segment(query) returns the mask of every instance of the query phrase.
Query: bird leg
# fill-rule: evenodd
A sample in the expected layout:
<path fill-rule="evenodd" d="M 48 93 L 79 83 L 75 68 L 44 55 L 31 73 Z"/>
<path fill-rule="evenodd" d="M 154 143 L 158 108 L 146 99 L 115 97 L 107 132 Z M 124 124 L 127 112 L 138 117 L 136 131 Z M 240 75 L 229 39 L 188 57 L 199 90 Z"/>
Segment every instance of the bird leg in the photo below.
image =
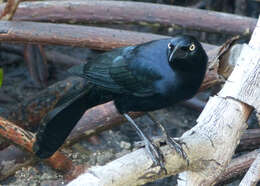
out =
<path fill-rule="evenodd" d="M 146 149 L 149 155 L 152 159 L 156 166 L 160 166 L 162 171 L 163 169 L 166 173 L 166 171 L 163 160 L 163 156 L 160 151 L 158 147 L 152 143 L 152 142 L 142 131 L 134 121 L 129 115 L 124 113 L 123 116 L 127 119 L 137 132 L 140 137 L 144 140 L 145 146 Z"/>
<path fill-rule="evenodd" d="M 171 137 L 170 136 L 165 126 L 161 123 L 155 120 L 155 118 L 149 113 L 147 113 L 151 120 L 157 124 L 161 129 L 164 137 L 166 140 L 167 144 L 168 144 L 173 148 L 174 148 L 179 155 L 185 160 L 187 161 L 187 164 L 189 164 L 189 161 L 187 155 L 184 151 L 181 145 L 186 143 L 179 140 L 175 139 Z"/>

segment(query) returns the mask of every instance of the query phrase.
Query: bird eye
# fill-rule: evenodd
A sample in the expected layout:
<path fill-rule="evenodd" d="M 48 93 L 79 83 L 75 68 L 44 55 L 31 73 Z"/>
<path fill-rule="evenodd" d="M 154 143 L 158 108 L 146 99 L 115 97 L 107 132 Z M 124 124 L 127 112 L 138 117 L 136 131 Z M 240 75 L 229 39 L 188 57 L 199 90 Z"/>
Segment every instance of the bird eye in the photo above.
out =
<path fill-rule="evenodd" d="M 196 47 L 194 46 L 196 45 L 192 43 L 189 47 L 189 48 L 190 51 L 194 51 Z"/>
<path fill-rule="evenodd" d="M 168 47 L 171 51 L 174 47 L 170 42 L 168 45 Z"/>

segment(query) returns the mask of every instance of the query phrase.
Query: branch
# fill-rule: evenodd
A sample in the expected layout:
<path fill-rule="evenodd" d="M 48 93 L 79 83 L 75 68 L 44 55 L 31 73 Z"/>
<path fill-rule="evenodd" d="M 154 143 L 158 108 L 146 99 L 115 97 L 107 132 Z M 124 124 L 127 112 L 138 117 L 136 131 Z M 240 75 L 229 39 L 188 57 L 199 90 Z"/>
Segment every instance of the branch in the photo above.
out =
<path fill-rule="evenodd" d="M 11 20 L 15 13 L 18 6 L 20 2 L 20 0 L 8 0 L 3 11 L 2 11 L 0 18 L 2 20 Z"/>
<path fill-rule="evenodd" d="M 9 41 L 23 43 L 30 43 L 62 45 L 67 45 L 83 47 L 88 47 L 94 49 L 103 50 L 107 50 L 120 47 L 139 44 L 153 40 L 165 38 L 170 37 L 168 36 L 158 35 L 154 34 L 142 33 L 112 29 L 104 28 L 93 27 L 72 25 L 60 24 L 45 23 L 25 22 L 18 22 L 0 21 L 0 41 Z M 214 46 L 209 44 L 204 44 L 203 47 L 209 50 L 214 48 Z"/>
<path fill-rule="evenodd" d="M 259 152 L 259 150 L 254 150 L 254 151 L 244 154 L 236 158 L 232 159 L 232 160 L 226 169 L 221 176 L 217 178 L 216 183 L 216 185 L 221 186 L 222 186 L 227 183 L 230 183 L 232 179 L 234 179 L 244 174 L 245 173 L 256 158 Z"/>
<path fill-rule="evenodd" d="M 260 144 L 260 129 L 248 129 L 248 131 L 247 129 L 241 138 L 240 143 L 237 148 L 236 151 L 237 152 L 241 152 L 255 149 L 259 148 Z"/>
<path fill-rule="evenodd" d="M 237 64 L 228 81 L 223 88 L 220 93 L 209 100 L 205 108 L 197 120 L 197 125 L 187 132 L 179 139 L 185 143 L 183 147 L 189 159 L 189 165 L 173 150 L 167 145 L 160 147 L 165 159 L 165 165 L 168 174 L 159 173 L 159 167 L 152 167 L 152 161 L 144 149 L 137 150 L 111 162 L 103 166 L 89 168 L 87 172 L 70 183 L 69 185 L 86 185 L 90 184 L 103 185 L 139 185 L 160 178 L 182 172 L 178 181 L 178 185 L 209 185 L 214 184 L 216 180 L 223 172 L 229 163 L 242 134 L 246 127 L 246 122 L 253 108 L 236 98 L 239 96 L 233 93 L 230 97 L 230 92 L 242 93 L 243 100 L 255 100 L 256 104 L 260 102 L 259 94 L 247 94 L 250 93 L 260 91 L 259 83 L 260 75 L 260 58 L 259 51 L 251 48 L 258 48 L 252 42 L 260 32 L 256 27 L 255 32 L 251 39 L 250 45 L 243 48 L 240 56 L 237 61 Z M 236 84 L 230 89 L 230 83 Z M 250 82 L 240 84 L 246 80 Z"/>
<path fill-rule="evenodd" d="M 259 151 L 256 158 L 254 161 L 246 174 L 242 180 L 239 186 L 254 186 L 259 182 L 260 178 L 260 156 Z"/>
<path fill-rule="evenodd" d="M 46 56 L 47 60 L 53 63 L 58 63 L 67 66 L 78 65 L 83 63 L 86 61 L 82 61 L 82 60 L 66 54 L 58 52 L 58 51 L 51 50 L 47 50 L 45 49 Z M 24 46 L 12 45 L 14 44 L 1 43 L 0 46 L 1 51 L 9 52 L 10 53 L 14 53 L 20 56 L 24 56 Z"/>
<path fill-rule="evenodd" d="M 35 137 L 33 133 L 24 130 L 12 123 L 8 121 L 1 117 L 0 118 L 0 135 L 9 141 L 18 146 L 23 148 L 23 149 L 32 153 L 32 147 L 35 140 Z M 68 171 L 72 169 L 72 164 L 71 160 L 67 159 L 68 158 L 58 151 L 52 157 L 46 160 L 52 167 L 59 170 Z"/>
<path fill-rule="evenodd" d="M 136 2 L 104 1 L 49 1 L 45 2 L 31 2 L 21 3 L 18 11 L 13 20 L 25 21 L 23 20 L 34 21 L 78 23 L 104 23 L 108 24 L 115 23 L 137 23 L 142 24 L 146 23 L 151 24 L 157 24 L 165 26 L 172 26 L 177 28 L 175 25 L 181 26 L 185 28 L 193 29 L 203 31 L 223 33 L 234 34 L 238 34 L 251 33 L 256 25 L 256 19 L 224 13 L 220 13 L 212 11 L 181 7 L 147 3 Z"/>

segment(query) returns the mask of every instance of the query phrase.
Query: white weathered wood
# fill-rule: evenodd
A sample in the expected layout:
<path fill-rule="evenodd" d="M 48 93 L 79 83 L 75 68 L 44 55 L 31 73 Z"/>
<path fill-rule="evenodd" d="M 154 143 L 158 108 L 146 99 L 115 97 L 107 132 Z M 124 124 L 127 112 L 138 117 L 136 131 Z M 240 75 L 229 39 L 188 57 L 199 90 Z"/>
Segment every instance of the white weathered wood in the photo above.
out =
<path fill-rule="evenodd" d="M 240 67 L 233 71 L 233 72 L 229 77 L 227 82 L 226 82 L 224 87 L 219 94 L 220 96 L 227 97 L 232 97 L 256 108 L 260 108 L 260 103 L 259 101 L 260 89 L 256 87 L 260 87 L 260 54 L 259 50 L 251 48 L 250 46 L 246 45 L 244 45 L 240 56 L 238 60 L 238 64 L 236 65 Z"/>
<path fill-rule="evenodd" d="M 113 185 L 139 185 L 155 179 L 179 173 L 185 170 L 187 170 L 179 175 L 182 179 L 178 180 L 178 185 L 183 185 L 187 186 L 194 185 L 213 185 L 217 177 L 221 176 L 221 174 L 225 169 L 230 161 L 235 149 L 239 142 L 242 132 L 247 128 L 246 121 L 253 108 L 247 104 L 255 102 L 260 103 L 260 88 L 259 84 L 260 80 L 258 72 L 259 64 L 258 65 L 259 57 L 258 45 L 251 41 L 249 47 L 245 46 L 246 53 L 243 48 L 242 53 L 228 82 L 232 81 L 232 85 L 225 85 L 219 95 L 210 99 L 197 121 L 197 125 L 185 133 L 180 139 L 186 143 L 183 147 L 189 158 L 189 165 L 176 154 L 168 145 L 160 148 L 164 155 L 165 159 L 165 164 L 168 174 L 157 175 L 159 168 L 151 168 L 152 162 L 144 149 L 138 150 L 113 161 L 101 167 L 93 167 L 88 169 L 86 173 L 70 183 L 69 185 L 78 185 L 81 181 L 81 185 L 104 185 L 108 186 Z M 260 32 L 257 30 L 252 39 L 260 36 Z M 97 182 L 87 182 L 94 176 Z"/>
<path fill-rule="evenodd" d="M 242 180 L 239 186 L 255 186 L 260 180 L 260 154 L 259 152 L 255 160 L 252 164 L 248 171 Z"/>
<path fill-rule="evenodd" d="M 177 182 L 179 186 L 188 185 L 213 185 L 217 177 L 220 176 L 223 171 L 228 164 L 236 147 L 240 140 L 240 136 L 230 135 L 227 128 L 221 128 L 225 125 L 238 134 L 241 133 L 246 126 L 245 122 L 252 110 L 252 106 L 257 108 L 260 101 L 260 72 L 259 64 L 260 54 L 260 46 L 258 42 L 252 41 L 260 37 L 260 31 L 259 27 L 260 23 L 260 19 L 258 19 L 258 26 L 255 30 L 250 42 L 249 46 L 245 45 L 241 52 L 240 56 L 237 60 L 236 66 L 225 84 L 225 85 L 218 95 L 220 97 L 226 101 L 233 100 L 233 105 L 237 105 L 244 113 L 243 120 L 237 121 L 235 125 L 229 123 L 232 121 L 236 120 L 238 112 L 229 109 L 225 111 L 230 113 L 229 119 L 226 119 L 225 115 L 220 115 L 221 111 L 217 109 L 218 105 L 217 101 L 211 100 L 213 103 L 211 107 L 214 113 L 214 121 L 208 130 L 208 135 L 214 144 L 216 150 L 215 152 L 208 149 L 212 154 L 208 158 L 212 157 L 212 160 L 218 162 L 220 166 L 217 167 L 212 164 L 208 164 L 204 170 L 200 171 L 187 171 L 179 175 L 181 179 Z M 206 109 L 204 109 L 198 120 L 198 124 L 192 130 L 197 128 L 202 124 L 212 120 L 211 115 L 206 112 Z M 222 132 L 223 136 L 219 135 L 218 132 Z M 190 134 L 190 131 L 186 132 Z M 208 152 L 209 156 L 210 152 Z"/>

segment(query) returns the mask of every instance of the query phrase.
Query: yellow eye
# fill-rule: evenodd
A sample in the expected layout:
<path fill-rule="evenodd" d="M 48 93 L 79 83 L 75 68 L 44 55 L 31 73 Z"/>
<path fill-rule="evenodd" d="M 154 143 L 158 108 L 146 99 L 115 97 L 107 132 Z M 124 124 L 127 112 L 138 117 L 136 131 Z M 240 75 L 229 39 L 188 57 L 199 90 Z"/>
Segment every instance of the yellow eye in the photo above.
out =
<path fill-rule="evenodd" d="M 196 45 L 192 43 L 189 47 L 189 48 L 190 51 L 194 51 L 196 47 L 194 46 Z"/>

